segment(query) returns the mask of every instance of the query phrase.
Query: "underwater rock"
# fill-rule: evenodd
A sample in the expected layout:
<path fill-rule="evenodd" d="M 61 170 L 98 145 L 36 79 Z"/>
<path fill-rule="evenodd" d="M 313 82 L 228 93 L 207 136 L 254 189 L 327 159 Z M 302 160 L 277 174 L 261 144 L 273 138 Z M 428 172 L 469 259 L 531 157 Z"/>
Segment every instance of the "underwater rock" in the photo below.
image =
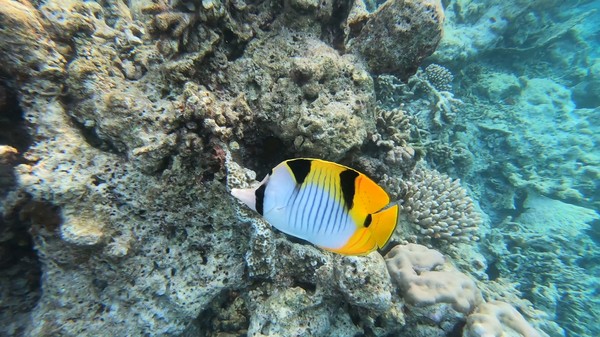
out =
<path fill-rule="evenodd" d="M 362 55 L 370 71 L 375 74 L 393 74 L 404 80 L 415 73 L 422 60 L 434 52 L 442 36 L 444 17 L 442 6 L 439 0 L 388 0 L 373 13 L 372 13 L 356 37 L 348 42 L 348 49 Z"/>
<path fill-rule="evenodd" d="M 453 309 L 460 313 L 467 314 L 483 300 L 481 294 L 473 280 L 466 275 L 455 270 L 451 267 L 446 267 L 441 270 L 437 267 L 444 266 L 445 260 L 441 253 L 417 244 L 396 245 L 385 257 L 389 272 L 404 298 L 412 305 L 420 307 L 444 303 L 450 304 Z"/>
<path fill-rule="evenodd" d="M 524 203 L 525 211 L 515 219 L 508 218 L 494 228 L 489 236 L 489 249 L 499 278 L 510 278 L 519 285 L 519 289 L 537 308 L 546 312 L 550 319 L 556 321 L 565 332 L 583 336 L 594 336 L 598 330 L 593 322 L 598 313 L 600 301 L 592 294 L 596 283 L 597 268 L 592 267 L 595 256 L 593 249 L 595 245 L 594 240 L 588 234 L 600 217 L 594 210 L 569 204 L 538 195 L 531 191 Z M 568 321 L 563 321 L 562 317 L 576 317 L 581 324 L 573 324 Z M 548 325 L 548 332 L 560 330 Z"/>
<path fill-rule="evenodd" d="M 507 101 L 514 100 L 520 93 L 522 89 L 520 80 L 514 74 L 491 72 L 484 75 L 480 75 L 480 79 L 473 85 L 473 91 L 479 95 L 488 99 L 492 102 Z"/>
<path fill-rule="evenodd" d="M 595 59 L 586 71 L 586 76 L 581 81 L 571 88 L 573 101 L 575 102 L 578 108 L 595 108 L 600 106 L 600 60 Z"/>
<path fill-rule="evenodd" d="M 64 76 L 66 60 L 57 50 L 57 46 L 50 37 L 44 26 L 44 19 L 37 10 L 27 1 L 22 2 L 7 0 L 0 0 L 0 61 L 3 65 L 3 73 L 17 79 L 22 83 L 27 79 L 35 78 L 40 94 L 55 94 L 61 92 L 60 79 Z"/>
<path fill-rule="evenodd" d="M 256 131 L 264 136 L 273 133 L 294 153 L 301 153 L 305 156 L 335 160 L 342 158 L 349 150 L 362 145 L 368 133 L 374 131 L 373 108 L 374 99 L 372 79 L 352 55 L 340 56 L 337 51 L 311 36 L 306 34 L 283 31 L 274 36 L 268 36 L 252 41 L 248 46 L 244 57 L 237 60 L 227 69 L 227 74 L 222 78 L 233 91 L 243 92 L 260 126 Z"/>
<path fill-rule="evenodd" d="M 304 335 L 319 336 L 353 336 L 361 332 L 353 323 L 350 316 L 341 307 L 325 303 L 324 299 L 317 294 L 309 294 L 303 288 L 293 287 L 276 291 L 265 301 L 259 304 L 251 316 L 247 335 L 259 337 L 268 336 L 300 336 Z"/>
<path fill-rule="evenodd" d="M 518 311 L 508 303 L 497 301 L 484 303 L 477 307 L 474 312 L 467 317 L 467 323 L 462 335 L 464 337 L 500 336 L 513 337 L 541 337 L 542 335 L 532 327 L 528 323 Z"/>
<path fill-rule="evenodd" d="M 374 312 L 381 313 L 390 309 L 392 297 L 391 291 L 392 287 L 390 277 L 387 271 L 383 257 L 379 253 L 375 252 L 363 257 L 358 257 L 352 256 L 342 257 L 335 266 L 334 273 L 338 287 L 348 302 L 356 306 L 362 307 Z"/>

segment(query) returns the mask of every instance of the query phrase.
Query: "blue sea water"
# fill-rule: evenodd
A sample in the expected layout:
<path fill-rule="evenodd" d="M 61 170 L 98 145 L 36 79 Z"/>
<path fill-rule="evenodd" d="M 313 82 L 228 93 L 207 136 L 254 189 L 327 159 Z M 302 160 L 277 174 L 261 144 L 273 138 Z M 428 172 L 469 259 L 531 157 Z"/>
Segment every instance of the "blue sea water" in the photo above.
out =
<path fill-rule="evenodd" d="M 422 123 L 414 126 L 426 131 L 424 138 L 409 140 L 410 145 L 423 147 L 422 158 L 428 167 L 460 180 L 485 215 L 481 239 L 473 248 L 486 259 L 485 278 L 497 284 L 510 284 L 528 304 L 515 305 L 541 333 L 554 337 L 600 337 L 600 141 L 600 1 L 444 0 L 445 33 L 435 53 L 424 61 L 414 78 L 424 79 L 427 67 L 435 64 L 453 75 L 450 86 L 436 89 L 449 94 L 437 97 L 430 92 L 408 92 L 400 85 L 395 89 L 375 87 L 379 106 L 388 110 L 401 109 Z M 44 198 L 13 206 L 18 212 L 2 214 L 0 262 L 2 293 L 0 335 L 24 335 L 22 331 L 35 331 L 36 335 L 74 335 L 68 327 L 78 321 L 93 322 L 101 332 L 105 318 L 116 324 L 118 313 L 136 311 L 136 321 L 119 322 L 152 335 L 174 335 L 175 327 L 157 329 L 153 324 L 193 315 L 185 311 L 198 298 L 217 297 L 221 304 L 202 309 L 196 328 L 186 330 L 186 336 L 218 336 L 243 335 L 250 318 L 234 320 L 235 313 L 248 311 L 239 300 L 266 284 L 276 289 L 278 283 L 290 282 L 290 287 L 313 289 L 302 281 L 264 278 L 233 290 L 213 285 L 226 278 L 222 269 L 235 274 L 237 265 L 218 265 L 230 255 L 247 262 L 250 255 L 243 249 L 213 252 L 197 258 L 217 245 L 222 237 L 199 238 L 182 224 L 192 212 L 179 212 L 182 205 L 165 205 L 165 213 L 126 198 L 117 173 L 94 172 L 93 186 L 104 186 L 106 177 L 115 178 L 110 193 L 124 198 L 116 201 L 121 212 L 137 207 L 132 214 L 140 223 L 158 228 L 137 242 L 118 230 L 110 233 L 116 237 L 101 254 L 131 240 L 139 253 L 132 264 L 141 271 L 123 284 L 112 284 L 110 277 L 96 277 L 86 263 L 91 259 L 97 269 L 123 282 L 115 268 L 121 260 L 118 252 L 94 262 L 97 243 L 71 250 L 76 257 L 53 257 L 45 250 L 72 247 L 55 238 L 38 233 L 58 227 L 61 222 L 54 199 L 70 194 L 70 189 L 40 193 Z M 25 122 L 30 101 L 22 101 L 18 80 L 1 71 L 0 145 L 9 145 L 20 153 L 52 137 L 30 137 L 32 121 Z M 2 152 L 0 197 L 7 196 L 22 183 L 15 176 L 32 177 L 26 170 L 41 159 L 34 156 L 15 159 Z M 69 123 L 81 128 L 94 147 L 119 156 L 121 143 L 105 144 L 102 137 L 122 139 L 118 135 L 97 135 L 95 127 L 104 132 L 102 121 L 79 121 L 75 110 Z M 251 234 L 218 222 L 224 212 L 217 203 L 200 216 L 211 219 L 207 235 L 230 236 Z M 191 295 L 182 291 L 168 300 L 185 302 L 176 314 L 143 303 L 142 295 L 165 304 L 169 289 L 182 284 L 196 291 Z M 201 283 L 188 271 L 168 267 L 182 265 L 175 252 L 197 259 L 183 266 L 196 271 L 214 268 L 213 278 L 204 278 Z M 77 301 L 92 303 L 89 317 L 51 315 L 74 308 Z M 449 108 L 434 124 L 432 101 L 435 97 L 448 99 Z M 88 298 L 76 298 L 75 284 L 88 277 L 92 279 Z M 211 158 L 218 158 L 223 149 L 208 140 L 190 137 L 189 142 L 211 147 Z M 211 168 L 195 175 L 199 185 L 213 179 L 215 160 Z M 86 34 L 86 25 L 80 22 L 81 29 L 64 48 L 73 48 Z M 167 203 L 170 191 L 149 191 L 150 199 Z M 372 13 L 385 2 L 365 0 L 365 9 Z M 288 149 L 247 149 L 250 154 L 273 152 L 287 153 Z M 63 287 L 43 282 L 66 280 L 55 275 L 71 273 Z M 159 159 L 157 167 L 184 165 L 177 161 Z M 38 306 L 38 299 L 51 289 L 53 298 Z M 109 23 L 113 20 L 107 2 L 100 2 Z M 182 200 L 193 204 L 196 196 L 184 190 Z M 165 174 L 174 186 L 180 183 L 176 174 Z M 137 283 L 142 290 L 112 292 L 115 288 L 134 289 Z M 113 105 L 130 107 L 130 101 L 115 101 Z M 153 184 L 143 181 L 136 188 L 142 190 Z M 70 80 L 75 87 L 89 78 Z M 56 166 L 56 177 L 69 170 Z M 21 327 L 38 324 L 43 327 L 36 330 Z M 197 131 L 194 120 L 184 127 Z M 208 41 L 211 34 L 194 32 Z M 141 145 L 136 154 L 151 151 Z M 260 163 L 260 158 L 251 158 L 246 163 Z M 42 217 L 44 229 L 34 223 Z M 183 8 L 187 1 L 172 2 Z M 61 103 L 68 107 L 73 103 L 66 99 Z M 131 45 L 119 51 L 126 55 Z M 176 241 L 180 246 L 162 246 Z M 154 129 L 143 137 L 152 138 Z M 156 257 L 151 263 L 144 255 Z M 131 232 L 144 233 L 140 227 Z M 35 318 L 47 321 L 43 326 Z M 164 236 L 166 241 L 152 240 Z M 199 61 L 194 66 L 207 66 Z M 402 84 L 396 77 L 392 82 Z"/>
<path fill-rule="evenodd" d="M 598 167 L 600 156 L 600 25 L 600 2 L 521 1 L 485 2 L 451 1 L 446 2 L 447 30 L 440 46 L 430 61 L 440 63 L 455 73 L 454 94 L 466 102 L 461 112 L 467 131 L 458 141 L 466 143 L 474 158 L 470 167 L 450 167 L 445 170 L 463 179 L 477 194 L 481 206 L 491 218 L 491 234 L 482 244 L 494 273 L 488 273 L 493 278 L 505 278 L 517 283 L 522 296 L 547 313 L 564 330 L 544 331 L 552 335 L 573 336 L 600 336 L 600 224 L 598 216 L 600 207 L 600 178 Z"/>

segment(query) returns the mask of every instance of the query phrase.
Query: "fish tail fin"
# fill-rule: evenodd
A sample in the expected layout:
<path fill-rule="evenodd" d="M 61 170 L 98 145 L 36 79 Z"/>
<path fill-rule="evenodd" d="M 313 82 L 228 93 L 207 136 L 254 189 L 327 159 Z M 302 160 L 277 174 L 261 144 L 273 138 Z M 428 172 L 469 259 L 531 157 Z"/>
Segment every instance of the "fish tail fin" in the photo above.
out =
<path fill-rule="evenodd" d="M 375 213 L 370 214 L 371 220 L 370 225 L 369 223 L 368 228 L 372 233 L 375 239 L 379 248 L 383 248 L 389 240 L 393 233 L 396 227 L 398 218 L 399 208 L 398 204 Z"/>
<path fill-rule="evenodd" d="M 252 209 L 256 211 L 256 202 L 255 189 L 237 189 L 235 188 L 231 190 L 231 194 L 236 198 L 245 204 Z"/>

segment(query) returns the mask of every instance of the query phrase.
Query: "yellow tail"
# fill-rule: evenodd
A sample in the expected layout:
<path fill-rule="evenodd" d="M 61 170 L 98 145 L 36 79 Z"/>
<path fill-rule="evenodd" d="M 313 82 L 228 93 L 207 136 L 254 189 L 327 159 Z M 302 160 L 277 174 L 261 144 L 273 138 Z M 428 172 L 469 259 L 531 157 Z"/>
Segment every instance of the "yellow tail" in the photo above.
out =
<path fill-rule="evenodd" d="M 396 227 L 398 218 L 399 208 L 398 204 L 376 213 L 371 214 L 371 222 L 368 228 L 372 233 L 376 241 L 379 248 L 383 248 L 389 240 L 393 233 Z"/>

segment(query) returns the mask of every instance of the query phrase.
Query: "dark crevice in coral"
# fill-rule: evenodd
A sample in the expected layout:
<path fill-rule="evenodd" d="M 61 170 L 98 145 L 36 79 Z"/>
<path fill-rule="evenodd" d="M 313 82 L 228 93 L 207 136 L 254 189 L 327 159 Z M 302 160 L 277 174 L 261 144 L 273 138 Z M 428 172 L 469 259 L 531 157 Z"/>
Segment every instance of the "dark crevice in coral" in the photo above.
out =
<path fill-rule="evenodd" d="M 245 51 L 247 43 L 239 39 L 234 32 L 229 29 L 225 28 L 223 31 L 223 36 L 222 40 L 223 42 L 223 46 L 229 62 L 232 62 L 242 57 Z"/>
<path fill-rule="evenodd" d="M 193 337 L 228 336 L 246 336 L 246 332 L 249 326 L 248 312 L 244 302 L 240 300 L 238 291 L 230 290 L 221 293 L 214 299 L 209 307 L 203 311 L 193 320 L 187 325 L 184 331 L 178 337 Z"/>
<path fill-rule="evenodd" d="M 0 303 L 2 303 L 0 313 L 0 322 L 11 322 L 16 336 L 23 335 L 24 331 L 29 324 L 30 311 L 34 308 L 41 295 L 41 264 L 34 248 L 34 244 L 30 234 L 31 224 L 22 214 L 30 202 L 27 197 L 23 197 L 21 201 L 6 214 L 0 214 L 0 286 L 3 290 L 0 294 Z"/>
<path fill-rule="evenodd" d="M 351 9 L 353 4 L 352 1 L 344 0 L 346 1 L 339 1 L 334 3 L 334 6 L 331 19 L 327 27 L 323 27 L 323 31 L 329 33 L 331 36 L 331 44 L 333 48 L 342 52 L 345 52 L 345 39 L 344 28 L 345 22 Z M 322 0 L 325 1 L 334 1 L 332 0 Z"/>
<path fill-rule="evenodd" d="M 463 331 L 467 321 L 461 320 L 453 326 L 452 330 L 448 332 L 446 336 L 449 337 L 462 337 L 463 335 Z"/>
<path fill-rule="evenodd" d="M 97 149 L 102 151 L 111 153 L 122 156 L 124 155 L 115 145 L 102 139 L 97 133 L 96 129 L 92 127 L 88 127 L 79 121 L 73 116 L 69 116 L 72 123 L 80 132 L 88 144 Z M 66 95 L 61 97 L 61 99 L 66 111 L 73 111 L 77 109 L 77 107 L 70 95 Z"/>
<path fill-rule="evenodd" d="M 2 80 L 4 78 L 0 72 L 0 145 L 9 145 L 17 149 L 19 153 L 25 152 L 32 145 L 33 141 L 27 130 L 26 121 L 24 117 L 24 112 L 20 106 L 17 93 L 10 87 L 6 81 Z"/>
<path fill-rule="evenodd" d="M 253 170 L 257 173 L 257 180 L 261 180 L 278 164 L 287 159 L 295 158 L 295 153 L 291 151 L 289 147 L 280 139 L 272 135 L 266 135 L 268 136 L 259 137 L 248 143 L 244 144 L 244 148 L 248 150 L 242 156 L 243 166 Z"/>
<path fill-rule="evenodd" d="M 487 267 L 486 271 L 485 271 L 489 279 L 489 280 L 493 281 L 499 278 L 500 276 L 500 271 L 497 267 L 495 262 L 490 261 L 490 262 Z"/>
<path fill-rule="evenodd" d="M 95 128 L 86 127 L 86 126 L 78 121 L 74 117 L 70 117 L 72 122 L 77 128 L 88 144 L 97 149 L 106 152 L 112 153 L 118 155 L 123 156 L 124 154 L 120 151 L 112 144 L 100 138 L 100 137 L 97 133 Z"/>
<path fill-rule="evenodd" d="M 299 287 L 303 289 L 309 294 L 314 294 L 316 290 L 316 284 L 305 282 L 299 280 L 295 280 L 292 286 L 295 287 Z"/>

